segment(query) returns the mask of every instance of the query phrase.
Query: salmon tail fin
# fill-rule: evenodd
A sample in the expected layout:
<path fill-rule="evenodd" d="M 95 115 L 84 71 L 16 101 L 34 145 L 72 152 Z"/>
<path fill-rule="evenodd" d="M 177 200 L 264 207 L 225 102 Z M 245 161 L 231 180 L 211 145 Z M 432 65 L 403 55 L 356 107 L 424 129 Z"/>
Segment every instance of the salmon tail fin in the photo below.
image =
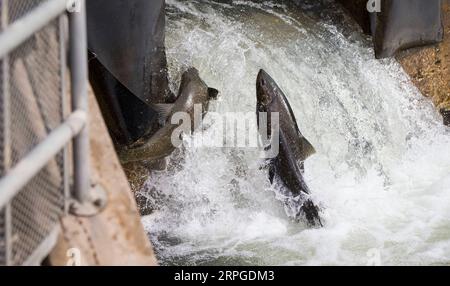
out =
<path fill-rule="evenodd" d="M 320 210 L 312 201 L 308 199 L 303 205 L 300 210 L 300 212 L 299 216 L 304 217 L 302 218 L 306 220 L 307 225 L 310 227 L 323 227 L 323 225 L 319 214 Z"/>

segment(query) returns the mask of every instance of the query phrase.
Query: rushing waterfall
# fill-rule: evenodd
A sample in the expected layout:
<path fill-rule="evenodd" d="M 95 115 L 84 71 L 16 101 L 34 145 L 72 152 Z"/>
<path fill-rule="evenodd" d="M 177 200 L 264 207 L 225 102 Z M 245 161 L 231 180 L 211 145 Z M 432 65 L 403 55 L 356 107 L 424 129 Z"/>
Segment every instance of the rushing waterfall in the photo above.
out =
<path fill-rule="evenodd" d="M 183 150 L 174 154 L 168 171 L 153 173 L 140 195 L 145 196 L 155 211 L 143 219 L 161 263 L 165 265 L 287 265 L 450 264 L 450 130 L 441 124 L 441 119 L 430 102 L 421 95 L 395 60 L 375 60 L 369 42 L 347 17 L 339 6 L 330 1 L 300 1 L 300 6 L 270 2 L 233 1 L 232 5 L 211 1 L 189 0 L 168 0 L 166 46 L 173 91 L 178 89 L 181 72 L 191 66 L 196 67 L 207 84 L 221 91 L 220 99 L 210 108 L 221 115 L 230 112 L 255 112 L 256 96 L 255 83 L 258 70 L 263 68 L 276 80 L 290 101 L 302 132 L 318 151 L 305 162 L 305 176 L 315 201 L 321 205 L 324 227 L 309 229 L 304 224 L 290 221 L 286 215 L 284 205 L 278 200 L 280 193 L 271 185 L 258 153 L 250 148 L 199 148 L 188 142 Z M 204 128 L 205 133 L 212 132 L 215 121 L 209 117 L 209 127 Z"/>

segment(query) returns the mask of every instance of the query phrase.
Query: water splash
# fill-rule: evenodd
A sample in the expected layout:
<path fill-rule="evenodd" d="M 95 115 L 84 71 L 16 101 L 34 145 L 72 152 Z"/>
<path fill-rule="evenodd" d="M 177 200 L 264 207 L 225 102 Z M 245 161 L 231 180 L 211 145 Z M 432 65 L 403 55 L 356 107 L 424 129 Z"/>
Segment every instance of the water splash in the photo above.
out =
<path fill-rule="evenodd" d="M 306 161 L 306 178 L 314 197 L 324 208 L 324 229 L 310 229 L 288 220 L 281 203 L 275 199 L 280 193 L 268 182 L 266 170 L 260 169 L 258 153 L 251 150 L 199 148 L 188 147 L 174 156 L 169 171 L 153 174 L 142 193 L 157 210 L 143 220 L 162 264 L 169 265 L 275 265 L 303 265 L 368 264 L 372 249 L 378 250 L 381 264 L 450 264 L 450 178 L 450 153 L 450 130 L 442 126 L 441 119 L 428 101 L 413 87 L 404 71 L 394 60 L 375 60 L 368 39 L 364 38 L 338 6 L 331 1 L 304 1 L 301 7 L 271 2 L 234 1 L 233 5 L 197 0 L 182 1 L 168 0 L 167 52 L 173 87 L 175 91 L 182 71 L 191 66 L 197 67 L 207 83 L 221 91 L 221 100 L 211 107 L 217 112 L 237 111 L 254 112 L 256 103 L 255 79 L 259 69 L 263 68 L 272 75 L 285 92 L 290 101 L 302 132 L 317 149 L 317 154 Z"/>

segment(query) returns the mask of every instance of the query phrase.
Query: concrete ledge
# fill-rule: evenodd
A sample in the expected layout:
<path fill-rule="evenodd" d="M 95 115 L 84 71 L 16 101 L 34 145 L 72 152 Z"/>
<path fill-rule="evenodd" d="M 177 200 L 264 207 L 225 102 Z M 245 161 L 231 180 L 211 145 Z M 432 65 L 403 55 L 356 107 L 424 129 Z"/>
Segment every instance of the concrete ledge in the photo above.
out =
<path fill-rule="evenodd" d="M 56 246 L 50 255 L 48 261 L 50 265 L 72 265 L 76 264 L 88 266 L 130 265 L 145 266 L 158 265 L 149 241 L 141 223 L 139 213 L 132 193 L 126 177 L 116 156 L 114 148 L 92 91 L 89 91 L 89 98 L 90 107 L 91 161 L 94 182 L 99 184 L 108 192 L 108 206 L 104 211 L 95 217 L 87 218 L 80 218 L 68 216 L 61 220 L 61 233 Z"/>

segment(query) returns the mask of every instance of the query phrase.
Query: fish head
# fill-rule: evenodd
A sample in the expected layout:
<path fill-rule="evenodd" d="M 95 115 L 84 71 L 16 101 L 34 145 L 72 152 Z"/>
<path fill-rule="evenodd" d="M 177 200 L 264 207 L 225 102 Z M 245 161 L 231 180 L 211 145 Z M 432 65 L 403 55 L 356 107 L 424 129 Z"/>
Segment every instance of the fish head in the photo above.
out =
<path fill-rule="evenodd" d="M 258 127 L 264 127 L 260 124 L 264 124 L 270 137 L 271 133 L 271 121 L 272 113 L 278 112 L 279 87 L 271 76 L 263 70 L 261 69 L 257 77 L 256 87 L 257 95 L 257 106 L 256 110 L 257 116 L 257 121 Z M 265 118 L 265 120 L 261 121 L 262 118 Z"/>
<path fill-rule="evenodd" d="M 203 103 L 204 101 L 215 100 L 218 98 L 219 92 L 217 89 L 209 87 L 206 84 L 200 77 L 199 72 L 196 68 L 191 67 L 183 73 L 182 78 L 180 89 L 180 92 L 187 90 L 195 90 L 197 97 L 199 97 Z"/>
<path fill-rule="evenodd" d="M 277 85 L 270 75 L 261 69 L 258 75 L 257 80 L 256 86 L 257 96 L 257 112 L 269 112 L 269 106 L 274 100 L 277 95 Z"/>

